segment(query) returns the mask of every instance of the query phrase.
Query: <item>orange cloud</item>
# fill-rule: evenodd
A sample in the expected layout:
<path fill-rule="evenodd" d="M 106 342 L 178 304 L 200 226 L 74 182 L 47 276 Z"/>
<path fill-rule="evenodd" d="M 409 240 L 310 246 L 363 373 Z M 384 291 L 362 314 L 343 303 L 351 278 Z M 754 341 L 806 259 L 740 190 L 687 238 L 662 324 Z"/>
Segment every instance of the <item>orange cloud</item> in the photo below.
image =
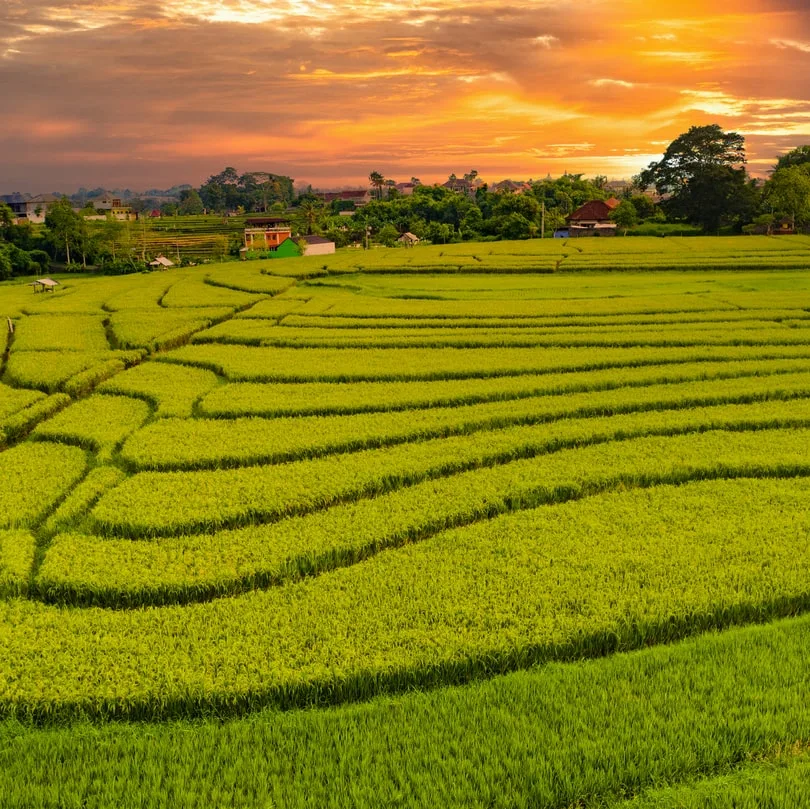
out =
<path fill-rule="evenodd" d="M 302 181 L 324 186 L 363 182 L 371 169 L 399 178 L 438 179 L 476 167 L 485 179 L 538 176 L 569 170 L 629 177 L 661 153 L 667 143 L 690 125 L 715 122 L 746 134 L 752 171 L 766 172 L 775 154 L 810 139 L 810 15 L 803 0 L 716 0 L 708 11 L 704 0 L 480 0 L 476 4 L 445 0 L 405 4 L 388 0 L 75 0 L 8 0 L 0 6 L 0 81 L 15 121 L 0 133 L 0 190 L 56 190 L 54 183 L 165 186 L 184 181 L 197 182 L 226 165 L 288 173 Z"/>

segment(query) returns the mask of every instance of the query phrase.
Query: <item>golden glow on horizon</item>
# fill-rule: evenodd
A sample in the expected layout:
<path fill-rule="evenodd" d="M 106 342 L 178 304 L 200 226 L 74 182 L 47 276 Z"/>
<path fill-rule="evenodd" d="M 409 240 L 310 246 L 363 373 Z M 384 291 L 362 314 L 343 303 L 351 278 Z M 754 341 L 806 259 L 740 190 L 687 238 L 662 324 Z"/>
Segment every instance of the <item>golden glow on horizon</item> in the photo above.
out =
<path fill-rule="evenodd" d="M 0 77 L 13 113 L 0 137 L 1 154 L 14 155 L 14 164 L 0 164 L 0 177 L 23 179 L 69 168 L 80 182 L 93 166 L 121 166 L 121 184 L 143 181 L 157 186 L 199 179 L 229 163 L 241 169 L 265 167 L 320 185 L 361 184 L 372 169 L 404 180 L 415 174 L 427 181 L 477 168 L 484 179 L 536 177 L 568 170 L 628 177 L 659 155 L 666 144 L 690 125 L 714 122 L 747 135 L 751 169 L 764 174 L 777 154 L 810 138 L 810 14 L 795 0 L 716 0 L 706 12 L 703 0 L 516 0 L 484 0 L 468 5 L 457 0 L 165 0 L 153 9 L 137 0 L 9 0 L 0 14 Z"/>

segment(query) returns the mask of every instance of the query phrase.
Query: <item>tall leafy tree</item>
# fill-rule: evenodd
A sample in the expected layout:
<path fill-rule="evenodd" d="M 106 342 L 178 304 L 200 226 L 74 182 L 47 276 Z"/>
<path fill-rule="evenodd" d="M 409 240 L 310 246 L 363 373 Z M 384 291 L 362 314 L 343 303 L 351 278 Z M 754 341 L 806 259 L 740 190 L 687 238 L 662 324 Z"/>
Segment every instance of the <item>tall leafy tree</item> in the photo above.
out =
<path fill-rule="evenodd" d="M 81 245 L 85 233 L 86 227 L 84 219 L 72 209 L 70 201 L 67 197 L 64 197 L 49 207 L 45 217 L 45 226 L 48 237 L 55 248 L 60 252 L 63 248 L 66 257 L 67 263 L 71 264 L 71 248 L 76 249 Z"/>
<path fill-rule="evenodd" d="M 810 164 L 797 164 L 776 170 L 766 185 L 765 194 L 766 202 L 780 215 L 789 217 L 794 228 L 799 224 L 805 224 L 810 221 Z"/>
<path fill-rule="evenodd" d="M 323 212 L 323 205 L 314 199 L 306 199 L 300 202 L 298 209 L 298 220 L 299 230 L 303 231 L 306 235 L 312 235 Z"/>
<path fill-rule="evenodd" d="M 633 227 L 638 223 L 638 213 L 636 208 L 631 200 L 625 199 L 611 212 L 610 218 L 617 226 L 623 230 L 623 234 L 626 235 L 628 230 Z"/>
<path fill-rule="evenodd" d="M 810 145 L 801 145 L 779 157 L 776 165 L 775 170 L 810 164 Z"/>
<path fill-rule="evenodd" d="M 743 136 L 735 132 L 724 132 L 718 124 L 690 128 L 672 142 L 664 153 L 662 160 L 651 163 L 639 176 L 638 181 L 643 188 L 653 186 L 663 198 L 661 205 L 669 215 L 701 225 L 708 230 L 713 230 L 732 214 L 735 206 L 734 193 L 745 185 L 747 177 L 745 170 L 745 148 Z"/>
<path fill-rule="evenodd" d="M 178 210 L 181 215 L 198 215 L 203 213 L 204 209 L 204 205 L 200 195 L 195 189 L 186 189 L 181 192 Z"/>

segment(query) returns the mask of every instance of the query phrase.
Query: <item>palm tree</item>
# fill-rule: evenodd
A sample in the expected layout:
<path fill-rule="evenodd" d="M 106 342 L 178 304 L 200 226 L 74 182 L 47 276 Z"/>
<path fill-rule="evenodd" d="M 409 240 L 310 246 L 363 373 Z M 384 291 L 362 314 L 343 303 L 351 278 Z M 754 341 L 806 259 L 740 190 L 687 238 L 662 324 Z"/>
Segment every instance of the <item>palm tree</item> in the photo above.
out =
<path fill-rule="evenodd" d="M 374 171 L 369 174 L 369 182 L 376 191 L 377 199 L 382 199 L 382 190 L 385 183 L 385 178 L 380 172 Z"/>
<path fill-rule="evenodd" d="M 312 200 L 305 200 L 299 204 L 299 217 L 302 225 L 306 230 L 306 235 L 312 235 L 313 231 L 322 211 L 322 207 L 316 202 Z"/>

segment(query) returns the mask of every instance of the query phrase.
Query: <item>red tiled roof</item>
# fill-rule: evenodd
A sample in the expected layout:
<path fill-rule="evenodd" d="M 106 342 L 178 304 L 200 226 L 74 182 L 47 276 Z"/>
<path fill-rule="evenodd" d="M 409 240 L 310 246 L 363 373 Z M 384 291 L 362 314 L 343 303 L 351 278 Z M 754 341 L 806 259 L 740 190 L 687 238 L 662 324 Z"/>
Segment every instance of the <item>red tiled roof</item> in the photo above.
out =
<path fill-rule="evenodd" d="M 568 219 L 573 222 L 585 220 L 589 221 L 593 220 L 598 221 L 609 221 L 610 213 L 620 204 L 618 200 L 614 199 L 608 200 L 593 200 L 586 203 L 570 215 Z"/>

